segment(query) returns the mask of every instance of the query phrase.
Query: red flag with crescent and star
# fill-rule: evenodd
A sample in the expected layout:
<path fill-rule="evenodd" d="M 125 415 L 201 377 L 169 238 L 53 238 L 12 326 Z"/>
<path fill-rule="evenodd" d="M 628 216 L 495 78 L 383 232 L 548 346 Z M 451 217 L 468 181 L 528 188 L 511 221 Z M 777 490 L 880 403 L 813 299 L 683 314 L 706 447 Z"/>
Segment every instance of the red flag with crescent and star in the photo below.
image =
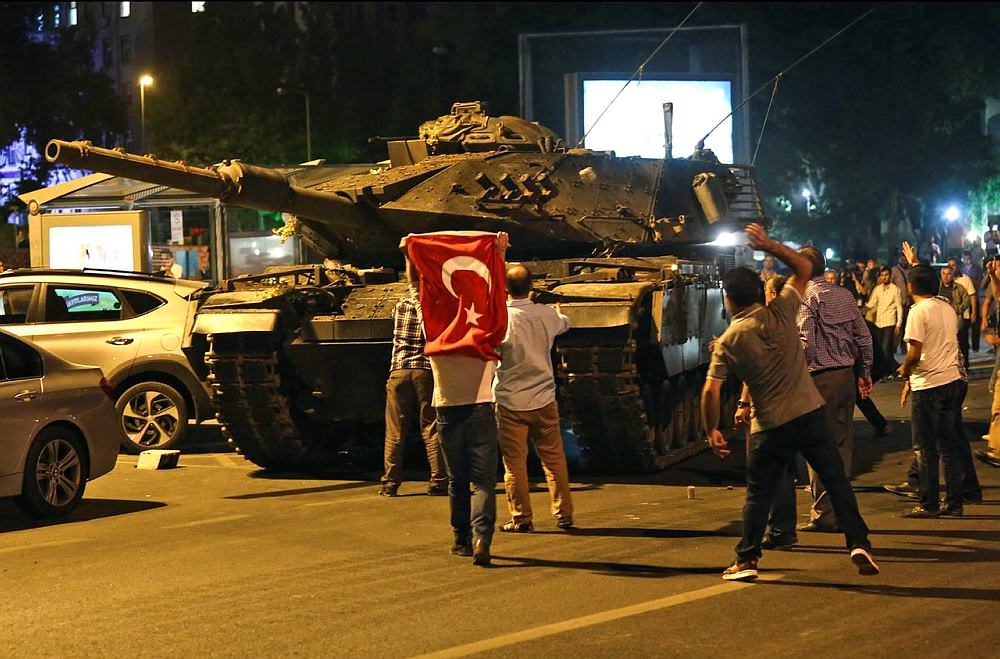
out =
<path fill-rule="evenodd" d="M 496 350 L 505 337 L 507 326 L 507 314 L 505 285 L 506 269 L 503 255 L 498 247 L 498 234 L 474 231 L 410 234 L 406 239 L 407 256 L 420 275 L 420 301 L 425 330 L 425 354 L 429 356 L 455 354 L 477 357 L 487 361 L 499 359 Z"/>

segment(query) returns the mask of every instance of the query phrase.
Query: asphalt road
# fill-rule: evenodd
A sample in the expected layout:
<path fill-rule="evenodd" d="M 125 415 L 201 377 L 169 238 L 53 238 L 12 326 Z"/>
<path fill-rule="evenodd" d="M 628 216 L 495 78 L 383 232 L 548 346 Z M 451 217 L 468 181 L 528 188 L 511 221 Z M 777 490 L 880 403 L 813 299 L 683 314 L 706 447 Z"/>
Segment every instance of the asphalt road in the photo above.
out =
<path fill-rule="evenodd" d="M 203 444 L 184 453 L 179 469 L 136 471 L 134 456 L 122 456 L 114 472 L 90 484 L 85 501 L 69 521 L 39 524 L 22 516 L 8 502 L 0 503 L 0 654 L 6 657 L 283 656 L 448 656 L 907 657 L 997 657 L 996 618 L 1000 596 L 1000 470 L 978 465 L 986 496 L 984 504 L 966 506 L 966 517 L 915 521 L 898 517 L 911 504 L 878 488 L 901 479 L 909 459 L 909 422 L 895 421 L 893 436 L 875 441 L 872 428 L 858 420 L 856 489 L 884 573 L 861 578 L 848 562 L 841 535 L 803 534 L 793 552 L 765 552 L 759 583 L 726 583 L 718 576 L 732 558 L 743 498 L 741 465 L 703 454 L 650 478 L 573 479 L 578 531 L 562 533 L 546 515 L 547 494 L 535 492 L 536 534 L 496 534 L 493 569 L 475 568 L 468 559 L 450 556 L 447 498 L 424 496 L 418 469 L 395 500 L 376 497 L 375 474 L 341 474 L 326 480 L 266 475 L 240 457 L 212 444 L 212 429 L 201 429 Z M 989 398 L 983 379 L 972 382 L 966 415 L 974 438 L 983 433 Z M 875 397 L 885 414 L 899 418 L 898 383 L 878 384 Z M 799 513 L 807 512 L 807 494 L 799 492 Z"/>

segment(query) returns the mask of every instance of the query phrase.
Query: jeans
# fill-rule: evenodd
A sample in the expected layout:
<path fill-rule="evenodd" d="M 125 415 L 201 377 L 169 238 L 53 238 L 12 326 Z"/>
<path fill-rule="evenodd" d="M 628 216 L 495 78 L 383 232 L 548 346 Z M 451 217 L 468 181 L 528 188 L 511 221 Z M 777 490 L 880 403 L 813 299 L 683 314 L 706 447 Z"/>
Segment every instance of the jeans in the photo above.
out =
<path fill-rule="evenodd" d="M 957 411 L 960 407 L 960 379 L 945 385 L 913 392 L 911 415 L 913 446 L 917 459 L 919 475 L 918 486 L 920 503 L 925 509 L 936 510 L 940 509 L 939 464 L 943 459 L 946 485 L 946 506 L 953 507 L 962 505 L 962 477 L 961 450 L 958 433 L 956 429 Z"/>
<path fill-rule="evenodd" d="M 497 427 L 492 403 L 478 404 L 435 408 L 441 444 L 449 477 L 448 487 L 452 527 L 456 540 L 467 541 L 481 538 L 488 548 L 492 540 L 496 516 L 496 498 L 495 489 L 498 465 L 498 450 Z"/>
<path fill-rule="evenodd" d="M 968 383 L 964 380 L 959 380 L 959 387 L 958 404 L 956 414 L 956 431 L 959 437 L 960 460 L 962 468 L 962 487 L 963 499 L 977 499 L 982 498 L 982 489 L 976 473 L 968 437 L 965 431 L 962 415 L 962 409 L 968 388 Z M 907 473 L 907 482 L 915 487 L 919 485 L 919 462 L 915 454 Z"/>
<path fill-rule="evenodd" d="M 796 522 L 797 514 L 796 505 L 795 478 L 797 470 L 796 460 L 794 456 L 788 463 L 776 482 L 774 497 L 767 526 L 767 535 L 773 538 L 797 537 Z"/>
<path fill-rule="evenodd" d="M 751 435 L 747 467 L 747 492 L 743 515 L 743 536 L 735 548 L 739 560 L 758 559 L 761 554 L 760 546 L 774 498 L 777 484 L 798 451 L 802 453 L 807 462 L 823 481 L 837 519 L 845 534 L 847 548 L 870 547 L 868 540 L 868 529 L 858 510 L 857 503 L 823 410 L 820 408 L 777 427 Z"/>
<path fill-rule="evenodd" d="M 893 375 L 898 365 L 894 357 L 896 338 L 896 333 L 895 326 L 891 325 L 883 328 L 876 328 L 874 333 L 876 353 L 875 373 L 873 373 L 873 380 L 877 381 L 887 376 Z"/>

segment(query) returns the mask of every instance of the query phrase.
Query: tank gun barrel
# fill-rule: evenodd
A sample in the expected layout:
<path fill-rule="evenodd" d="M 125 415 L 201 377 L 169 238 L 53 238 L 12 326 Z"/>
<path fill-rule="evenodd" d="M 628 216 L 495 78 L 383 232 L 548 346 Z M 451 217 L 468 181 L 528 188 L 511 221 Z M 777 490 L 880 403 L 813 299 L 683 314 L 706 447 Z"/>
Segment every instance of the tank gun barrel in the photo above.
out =
<path fill-rule="evenodd" d="M 53 139 L 46 144 L 45 155 L 47 161 L 81 169 L 91 170 L 176 188 L 219 199 L 237 206 L 277 212 L 285 212 L 350 228 L 364 228 L 367 219 L 353 201 L 335 195 L 293 185 L 278 171 L 233 160 L 209 167 L 190 166 L 182 162 L 163 161 L 151 155 L 143 156 L 128 153 L 123 150 L 97 147 L 86 141 L 66 141 Z"/>

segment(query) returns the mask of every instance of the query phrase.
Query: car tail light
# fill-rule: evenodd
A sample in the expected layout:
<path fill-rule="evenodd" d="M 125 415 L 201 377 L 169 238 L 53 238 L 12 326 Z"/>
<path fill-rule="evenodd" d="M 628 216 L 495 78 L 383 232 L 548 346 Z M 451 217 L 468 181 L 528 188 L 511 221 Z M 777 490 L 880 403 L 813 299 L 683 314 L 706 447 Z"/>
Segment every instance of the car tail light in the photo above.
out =
<path fill-rule="evenodd" d="M 102 390 L 108 397 L 114 403 L 114 396 L 113 389 L 109 381 L 103 376 L 100 381 L 99 385 Z"/>

